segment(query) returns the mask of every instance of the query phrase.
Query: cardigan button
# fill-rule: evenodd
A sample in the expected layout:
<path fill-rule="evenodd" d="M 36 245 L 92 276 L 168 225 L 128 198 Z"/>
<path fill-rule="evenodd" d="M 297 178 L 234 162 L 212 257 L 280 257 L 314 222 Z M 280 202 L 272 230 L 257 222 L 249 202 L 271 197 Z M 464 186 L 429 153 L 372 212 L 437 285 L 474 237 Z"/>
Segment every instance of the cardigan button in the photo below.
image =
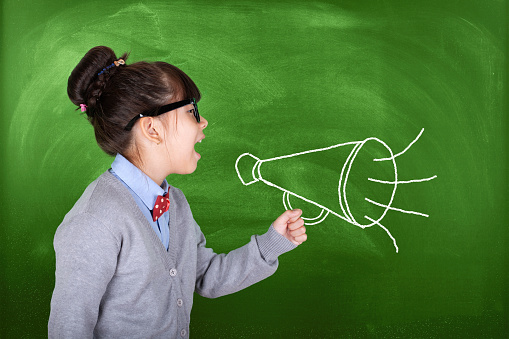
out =
<path fill-rule="evenodd" d="M 184 329 L 182 329 L 180 333 L 181 336 L 184 337 L 186 336 L 187 331 Z"/>
<path fill-rule="evenodd" d="M 178 307 L 182 307 L 183 305 L 183 300 L 179 298 L 178 300 L 177 298 L 177 305 Z"/>
<path fill-rule="evenodd" d="M 173 277 L 177 275 L 177 270 L 175 268 L 171 268 L 169 273 L 171 274 L 169 275 Z"/>

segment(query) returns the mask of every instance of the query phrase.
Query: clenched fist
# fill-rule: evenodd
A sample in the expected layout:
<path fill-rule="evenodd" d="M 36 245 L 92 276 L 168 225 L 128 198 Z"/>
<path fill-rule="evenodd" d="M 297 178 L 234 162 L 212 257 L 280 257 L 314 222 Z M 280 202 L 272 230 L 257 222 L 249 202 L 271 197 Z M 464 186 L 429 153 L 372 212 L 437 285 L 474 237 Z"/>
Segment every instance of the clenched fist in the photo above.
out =
<path fill-rule="evenodd" d="M 300 217 L 303 211 L 299 209 L 295 209 L 293 210 L 288 210 L 286 211 L 274 221 L 273 226 L 275 230 L 296 245 L 300 245 L 307 240 L 306 230 L 304 226 L 304 220 Z"/>

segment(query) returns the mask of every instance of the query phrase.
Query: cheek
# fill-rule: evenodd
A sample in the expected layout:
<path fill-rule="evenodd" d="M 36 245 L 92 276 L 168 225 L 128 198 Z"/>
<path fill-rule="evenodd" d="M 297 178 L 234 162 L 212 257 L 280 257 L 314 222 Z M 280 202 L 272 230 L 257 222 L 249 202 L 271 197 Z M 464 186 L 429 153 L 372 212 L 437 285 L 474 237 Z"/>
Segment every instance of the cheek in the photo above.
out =
<path fill-rule="evenodd" d="M 195 140 L 187 137 L 181 136 L 176 138 L 171 138 L 167 144 L 169 153 L 170 154 L 170 158 L 176 161 L 184 161 L 192 157 L 195 151 L 194 146 L 195 148 Z"/>

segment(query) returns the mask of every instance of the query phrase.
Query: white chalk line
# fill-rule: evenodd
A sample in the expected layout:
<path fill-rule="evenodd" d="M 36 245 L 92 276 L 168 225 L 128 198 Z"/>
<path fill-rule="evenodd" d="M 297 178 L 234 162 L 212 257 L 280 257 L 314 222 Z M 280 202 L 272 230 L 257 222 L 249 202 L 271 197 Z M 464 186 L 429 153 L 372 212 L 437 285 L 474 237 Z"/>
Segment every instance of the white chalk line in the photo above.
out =
<path fill-rule="evenodd" d="M 394 159 L 395 157 L 392 151 L 388 145 L 380 139 L 373 137 L 365 139 L 358 148 L 354 148 L 355 152 L 351 161 L 350 162 L 345 178 L 343 186 L 343 196 L 345 203 L 346 209 L 348 213 L 347 216 L 351 219 L 350 223 L 351 223 L 362 228 L 369 227 L 375 224 L 373 223 L 370 225 L 362 225 L 356 221 L 353 215 L 350 210 L 346 197 L 346 186 L 350 171 L 354 160 L 360 150 L 367 141 L 373 140 L 378 142 L 384 146 L 388 150 L 391 155 L 390 159 L 393 163 L 394 169 L 395 182 L 399 181 L 398 180 L 398 176 L 397 167 L 396 163 Z M 394 188 L 389 202 L 384 211 L 377 221 L 379 221 L 383 219 L 390 208 L 394 198 L 397 188 L 397 184 L 394 184 Z M 338 190 L 342 189 L 338 186 Z"/>
<path fill-rule="evenodd" d="M 381 227 L 389 236 L 392 240 L 397 253 L 399 250 L 395 239 L 386 227 L 379 223 L 385 216 L 389 209 L 409 214 L 413 214 L 428 217 L 428 215 L 418 212 L 405 210 L 397 208 L 391 206 L 397 189 L 397 184 L 402 184 L 429 181 L 437 177 L 436 175 L 428 178 L 398 181 L 397 164 L 396 166 L 395 158 L 405 153 L 420 137 L 425 129 L 423 128 L 415 139 L 401 152 L 395 155 L 393 153 L 389 146 L 379 139 L 373 137 L 360 141 L 342 143 L 328 147 L 301 152 L 268 159 L 262 160 L 249 153 L 245 153 L 238 157 L 235 165 L 238 177 L 243 184 L 247 186 L 255 182 L 260 181 L 268 185 L 283 191 L 283 204 L 286 209 L 292 209 L 290 202 L 290 194 L 298 198 L 314 205 L 322 209 L 320 214 L 314 218 L 304 218 L 306 225 L 313 225 L 321 223 L 330 213 L 350 223 L 363 229 L 375 225 Z M 344 216 L 337 213 L 322 205 L 279 186 L 262 178 L 260 168 L 263 163 L 305 154 L 323 151 L 346 145 L 355 145 L 344 163 L 341 173 L 338 187 L 339 199 L 339 203 Z M 346 186 L 352 165 L 357 155 L 364 144 L 369 140 L 373 140 L 377 141 L 387 148 L 391 155 L 389 158 L 373 159 L 373 161 L 382 161 L 391 160 L 393 163 L 395 175 L 394 181 L 387 181 L 370 178 L 367 179 L 374 182 L 395 185 L 389 202 L 387 205 L 378 203 L 367 198 L 364 199 L 370 203 L 386 208 L 377 221 L 367 216 L 363 217 L 372 223 L 369 225 L 361 225 L 355 220 L 348 204 L 346 193 Z M 251 173 L 253 180 L 247 183 L 241 177 L 238 167 L 239 159 L 246 155 L 248 155 L 256 161 L 252 169 Z"/>
<path fill-rule="evenodd" d="M 263 160 L 263 162 L 267 162 L 296 156 L 311 153 L 323 151 L 328 150 L 339 147 L 346 146 L 344 145 L 356 144 L 361 143 L 358 141 L 354 141 L 356 142 L 349 142 L 335 145 L 323 148 L 310 150 L 296 153 L 288 155 L 281 156 L 273 158 Z"/>
<path fill-rule="evenodd" d="M 324 206 L 311 200 L 297 194 L 281 187 L 274 184 L 260 177 L 259 180 L 267 185 L 278 189 L 284 192 L 285 193 L 290 194 L 309 203 L 313 204 L 316 206 L 321 208 L 329 213 L 330 213 L 346 221 L 351 223 L 351 221 L 336 212 L 335 212 Z"/>
<path fill-rule="evenodd" d="M 429 181 L 436 178 L 438 176 L 436 175 L 433 176 L 428 178 L 418 179 L 416 179 L 404 181 L 387 181 L 370 178 L 368 178 L 369 181 L 386 184 L 402 184 L 413 183 Z"/>
<path fill-rule="evenodd" d="M 322 214 L 324 210 L 327 211 L 326 216 L 322 218 L 322 222 L 328 214 L 331 213 L 336 216 L 344 220 L 357 226 L 362 226 L 349 219 L 348 214 L 347 215 L 343 209 L 344 216 L 341 215 L 318 203 L 297 194 L 274 184 L 262 178 L 260 170 L 263 163 L 282 159 L 296 156 L 306 154 L 318 152 L 327 150 L 348 145 L 355 145 L 348 158 L 348 159 L 353 155 L 354 151 L 360 144 L 366 141 L 359 142 L 358 140 L 354 142 L 350 142 L 338 144 L 328 147 L 300 152 L 288 155 L 281 156 L 263 160 L 258 161 L 254 167 L 253 166 L 253 178 L 257 181 L 261 181 L 268 185 L 276 188 L 282 191 L 287 194 L 290 194 L 314 205 L 318 207 L 322 208 Z M 287 199 L 283 194 L 283 201 L 287 200 L 289 205 L 289 196 Z M 257 169 L 258 177 L 254 172 Z M 239 172 L 237 168 L 237 173 L 240 178 Z M 248 153 L 248 155 L 254 157 L 254 156 Z"/>
<path fill-rule="evenodd" d="M 343 204 L 343 200 L 345 202 L 347 210 L 349 207 L 346 199 L 346 195 L 341 192 L 342 185 L 346 186 L 346 182 L 348 177 L 348 173 L 346 176 L 344 182 L 343 179 L 345 172 L 346 167 L 349 166 L 351 167 L 351 163 L 352 163 L 358 148 L 362 147 L 363 143 L 358 143 L 360 144 L 355 145 L 344 164 L 341 171 L 338 187 L 338 195 L 339 203 L 340 207 L 348 222 L 355 224 L 351 219 L 348 214 Z M 353 155 L 353 160 L 352 158 Z"/>
<path fill-rule="evenodd" d="M 368 139 L 364 141 L 357 147 L 352 150 L 353 156 L 351 160 L 349 162 L 343 185 L 343 198 L 345 205 L 347 213 L 347 216 L 351 221 L 354 225 L 360 226 L 360 225 L 355 219 L 352 213 L 351 212 L 347 199 L 346 194 L 346 187 L 350 171 L 354 161 L 357 155 L 362 147 Z M 337 188 L 340 189 L 340 187 Z"/>
<path fill-rule="evenodd" d="M 320 223 L 326 219 L 330 212 L 328 209 L 327 212 L 323 217 L 323 215 L 326 210 L 322 208 L 321 212 L 318 216 L 313 218 L 301 217 L 304 221 L 305 220 L 304 224 L 307 225 L 315 225 Z M 289 196 L 291 195 L 287 192 L 283 192 L 283 204 L 286 210 L 292 210 L 293 208 L 291 205 Z"/>
<path fill-rule="evenodd" d="M 372 222 L 376 224 L 384 230 L 386 231 L 386 232 L 392 240 L 393 242 L 393 244 L 396 250 L 396 253 L 400 252 L 399 251 L 399 249 L 397 245 L 396 240 L 392 235 L 389 230 L 377 221 L 376 221 L 372 219 L 367 216 L 365 216 L 365 218 Z"/>
<path fill-rule="evenodd" d="M 235 165 L 236 171 L 239 178 L 243 185 L 247 186 L 252 184 L 258 181 L 258 180 L 255 176 L 254 169 L 260 160 L 260 159 L 249 153 L 242 153 L 237 159 Z M 245 182 L 241 176 L 238 168 L 238 164 L 241 158 L 247 155 L 251 157 L 257 161 L 255 165 L 252 170 L 252 175 L 254 180 L 247 183 Z"/>
<path fill-rule="evenodd" d="M 293 208 L 290 201 L 290 195 L 288 192 L 284 192 L 283 195 L 283 204 L 286 210 L 293 210 Z M 300 217 L 304 220 L 307 220 L 312 221 L 316 220 L 322 217 L 323 213 L 325 212 L 324 209 L 321 209 L 321 213 L 316 217 L 312 218 L 304 217 Z"/>
<path fill-rule="evenodd" d="M 420 132 L 416 138 L 401 152 L 388 158 L 373 159 L 373 161 L 381 161 L 392 160 L 397 157 L 403 154 L 419 139 L 422 134 L 424 130 L 424 128 L 422 128 Z"/>
<path fill-rule="evenodd" d="M 375 205 L 397 211 L 408 214 L 413 214 L 422 216 L 427 217 L 429 217 L 429 215 L 418 212 L 405 210 L 397 208 L 390 206 L 385 205 L 374 201 L 367 198 L 365 198 L 365 200 Z"/>

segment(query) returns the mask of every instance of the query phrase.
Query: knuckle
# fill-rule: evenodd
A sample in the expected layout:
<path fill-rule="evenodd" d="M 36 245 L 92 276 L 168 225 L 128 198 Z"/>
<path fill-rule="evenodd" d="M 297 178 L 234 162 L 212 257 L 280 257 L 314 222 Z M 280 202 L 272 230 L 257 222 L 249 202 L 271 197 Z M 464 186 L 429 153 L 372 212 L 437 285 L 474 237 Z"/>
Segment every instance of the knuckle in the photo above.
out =
<path fill-rule="evenodd" d="M 300 236 L 305 233 L 302 229 L 303 228 L 299 228 L 297 229 L 293 231 L 292 230 L 292 235 L 295 237 Z"/>

